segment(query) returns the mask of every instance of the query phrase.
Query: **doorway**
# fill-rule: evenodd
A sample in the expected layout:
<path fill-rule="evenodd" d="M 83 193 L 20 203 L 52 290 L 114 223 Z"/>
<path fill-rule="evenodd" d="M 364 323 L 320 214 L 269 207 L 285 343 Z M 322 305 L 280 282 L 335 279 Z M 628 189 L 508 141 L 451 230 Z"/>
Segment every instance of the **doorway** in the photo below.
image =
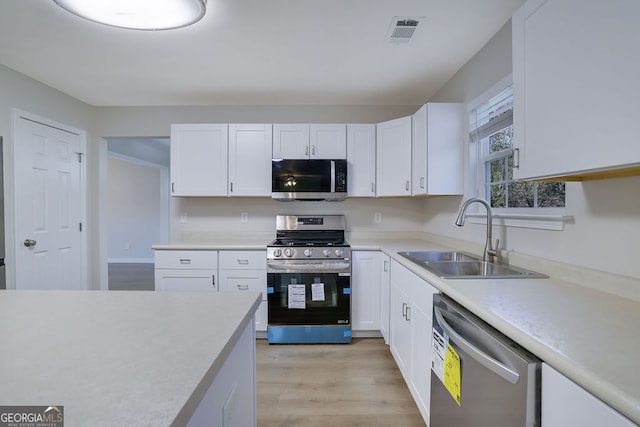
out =
<path fill-rule="evenodd" d="M 154 270 L 152 245 L 168 241 L 169 231 L 169 138 L 107 138 L 107 165 L 106 228 L 108 268 L 108 290 L 154 290 Z"/>

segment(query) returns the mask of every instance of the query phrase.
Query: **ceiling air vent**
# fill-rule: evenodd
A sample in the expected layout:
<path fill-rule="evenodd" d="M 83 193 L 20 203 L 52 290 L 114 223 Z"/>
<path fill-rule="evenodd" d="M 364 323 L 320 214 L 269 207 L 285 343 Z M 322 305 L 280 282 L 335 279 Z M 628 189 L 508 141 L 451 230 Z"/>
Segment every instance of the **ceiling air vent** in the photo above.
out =
<path fill-rule="evenodd" d="M 394 17 L 392 21 L 391 27 L 387 38 L 390 42 L 397 43 L 405 43 L 410 41 L 416 30 L 420 21 L 419 22 L 419 18 Z"/>

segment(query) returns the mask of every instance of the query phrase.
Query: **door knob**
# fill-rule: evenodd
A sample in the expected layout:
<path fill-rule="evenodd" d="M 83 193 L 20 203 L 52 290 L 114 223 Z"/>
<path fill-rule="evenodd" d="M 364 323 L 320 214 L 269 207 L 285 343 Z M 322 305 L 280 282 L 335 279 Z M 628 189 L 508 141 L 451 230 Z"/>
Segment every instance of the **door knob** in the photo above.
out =
<path fill-rule="evenodd" d="M 37 244 L 36 240 L 30 239 L 25 239 L 25 241 L 23 243 L 25 247 L 32 247 L 36 245 Z"/>

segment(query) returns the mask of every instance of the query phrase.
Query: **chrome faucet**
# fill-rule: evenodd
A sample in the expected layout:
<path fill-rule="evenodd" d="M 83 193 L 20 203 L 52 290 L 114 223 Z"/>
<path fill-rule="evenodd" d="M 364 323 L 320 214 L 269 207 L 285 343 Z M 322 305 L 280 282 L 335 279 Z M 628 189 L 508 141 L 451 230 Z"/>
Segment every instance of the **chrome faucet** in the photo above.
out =
<path fill-rule="evenodd" d="M 487 214 L 487 225 L 486 240 L 483 257 L 483 261 L 488 262 L 493 262 L 497 256 L 497 250 L 499 243 L 499 239 L 496 240 L 496 247 L 492 248 L 492 214 L 490 204 L 485 200 L 478 198 L 472 198 L 465 201 L 462 206 L 455 222 L 456 225 L 460 227 L 464 225 L 466 212 L 468 206 L 475 202 L 481 203 L 485 206 Z"/>

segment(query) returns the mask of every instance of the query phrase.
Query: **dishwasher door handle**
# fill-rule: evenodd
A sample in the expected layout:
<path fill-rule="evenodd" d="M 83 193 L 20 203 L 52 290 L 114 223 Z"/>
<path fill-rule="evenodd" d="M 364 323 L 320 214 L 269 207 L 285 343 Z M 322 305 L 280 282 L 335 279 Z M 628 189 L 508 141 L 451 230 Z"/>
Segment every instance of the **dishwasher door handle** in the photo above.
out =
<path fill-rule="evenodd" d="M 434 307 L 434 314 L 437 321 L 447 335 L 465 352 L 479 363 L 496 374 L 513 384 L 517 383 L 520 377 L 518 373 L 502 363 L 486 354 L 460 336 L 447 322 L 444 317 L 442 310 L 438 307 Z"/>

